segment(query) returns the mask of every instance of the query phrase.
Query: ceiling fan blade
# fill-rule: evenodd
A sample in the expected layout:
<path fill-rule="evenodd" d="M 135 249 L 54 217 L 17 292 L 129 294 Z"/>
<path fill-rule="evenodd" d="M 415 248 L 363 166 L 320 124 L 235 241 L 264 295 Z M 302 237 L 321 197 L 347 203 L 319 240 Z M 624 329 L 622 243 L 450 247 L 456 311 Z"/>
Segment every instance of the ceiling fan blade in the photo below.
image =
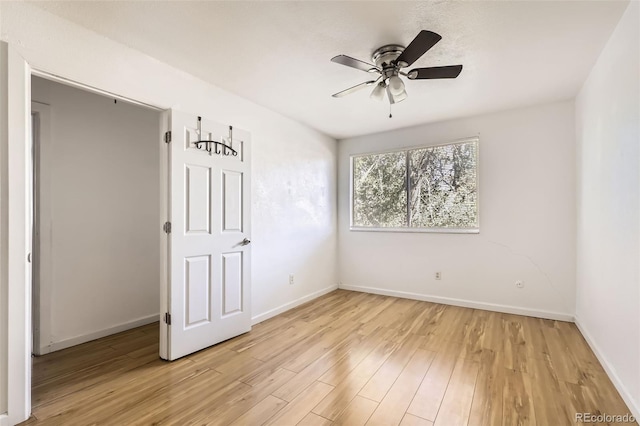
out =
<path fill-rule="evenodd" d="M 377 80 L 372 80 L 357 85 L 336 93 L 331 96 L 337 98 L 342 97 L 365 87 L 370 86 L 376 83 Z"/>
<path fill-rule="evenodd" d="M 332 58 L 331 61 L 336 63 L 358 69 L 367 72 L 380 72 L 380 69 L 376 66 L 372 64 L 356 59 L 346 55 L 339 55 Z"/>
<path fill-rule="evenodd" d="M 422 30 L 406 48 L 401 55 L 397 58 L 396 63 L 402 67 L 406 67 L 411 65 L 438 42 L 441 40 L 441 36 L 433 32 L 425 30 Z"/>
<path fill-rule="evenodd" d="M 407 73 L 407 77 L 412 80 L 421 79 L 438 79 L 455 78 L 461 73 L 463 66 L 461 65 L 457 65 L 453 66 L 445 66 L 435 67 L 419 68 L 413 69 Z"/>

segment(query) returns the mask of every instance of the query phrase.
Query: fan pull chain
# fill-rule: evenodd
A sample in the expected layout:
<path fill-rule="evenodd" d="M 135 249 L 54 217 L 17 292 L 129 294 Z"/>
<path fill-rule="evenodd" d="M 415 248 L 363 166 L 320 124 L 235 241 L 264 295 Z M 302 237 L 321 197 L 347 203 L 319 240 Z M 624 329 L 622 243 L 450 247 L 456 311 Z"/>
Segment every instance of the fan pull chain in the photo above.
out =
<path fill-rule="evenodd" d="M 392 118 L 392 113 L 391 111 L 392 105 L 390 102 L 389 107 L 389 118 Z"/>

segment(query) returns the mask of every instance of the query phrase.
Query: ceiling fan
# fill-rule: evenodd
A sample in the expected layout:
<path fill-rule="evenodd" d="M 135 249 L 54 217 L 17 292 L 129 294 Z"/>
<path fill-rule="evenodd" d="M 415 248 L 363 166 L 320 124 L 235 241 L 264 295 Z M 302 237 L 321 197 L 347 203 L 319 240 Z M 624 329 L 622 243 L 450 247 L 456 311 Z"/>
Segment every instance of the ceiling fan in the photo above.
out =
<path fill-rule="evenodd" d="M 382 101 L 386 91 L 390 104 L 397 103 L 407 98 L 405 86 L 400 76 L 406 77 L 410 80 L 433 79 L 456 78 L 462 70 L 463 66 L 459 65 L 419 68 L 414 68 L 407 72 L 401 70 L 410 66 L 436 44 L 441 40 L 442 36 L 430 31 L 422 30 L 407 47 L 393 44 L 382 46 L 373 53 L 372 58 L 373 64 L 356 59 L 346 55 L 339 55 L 332 58 L 332 62 L 358 69 L 376 75 L 377 78 L 357 85 L 331 95 L 336 98 L 344 96 L 366 87 L 375 85 L 370 97 L 377 100 Z"/>

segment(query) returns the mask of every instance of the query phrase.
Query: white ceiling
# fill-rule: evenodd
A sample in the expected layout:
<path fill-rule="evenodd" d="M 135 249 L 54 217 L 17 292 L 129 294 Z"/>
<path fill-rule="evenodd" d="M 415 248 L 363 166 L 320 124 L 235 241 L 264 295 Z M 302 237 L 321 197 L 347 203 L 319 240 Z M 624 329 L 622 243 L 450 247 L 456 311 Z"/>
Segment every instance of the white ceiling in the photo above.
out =
<path fill-rule="evenodd" d="M 626 7 L 628 2 L 607 1 L 529 2 L 456 2 L 448 1 L 418 2 L 182 2 L 107 1 L 103 2 L 42 2 L 40 7 L 183 70 L 212 83 L 339 139 L 419 124 L 551 101 L 569 99 L 575 96 Z M 329 62 L 334 55 L 345 54 L 367 61 L 378 46 L 393 43 L 407 45 L 422 28 L 436 32 L 444 38 L 412 66 L 417 67 L 463 64 L 465 68 L 456 80 L 407 81 L 408 99 L 394 106 L 392 119 L 388 119 L 389 105 L 369 99 L 370 88 L 336 100 L 331 94 L 369 79 L 367 73 Z"/>

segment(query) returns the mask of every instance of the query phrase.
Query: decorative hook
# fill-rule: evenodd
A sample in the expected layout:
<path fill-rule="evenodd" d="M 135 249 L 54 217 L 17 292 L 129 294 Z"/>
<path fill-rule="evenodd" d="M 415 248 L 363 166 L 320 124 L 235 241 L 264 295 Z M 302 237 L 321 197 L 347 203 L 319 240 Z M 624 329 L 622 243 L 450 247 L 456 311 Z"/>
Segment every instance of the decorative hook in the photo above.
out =
<path fill-rule="evenodd" d="M 193 143 L 196 149 L 201 149 L 201 144 L 205 144 L 205 149 L 211 156 L 214 151 L 218 155 L 222 154 L 226 156 L 230 155 L 237 156 L 238 152 L 232 147 L 232 126 L 229 126 L 229 145 L 225 144 L 224 142 L 220 142 L 212 140 L 202 140 L 201 116 L 198 116 L 197 121 L 197 125 L 196 132 L 198 136 L 198 140 Z M 213 150 L 212 149 L 211 144 L 215 145 Z"/>

